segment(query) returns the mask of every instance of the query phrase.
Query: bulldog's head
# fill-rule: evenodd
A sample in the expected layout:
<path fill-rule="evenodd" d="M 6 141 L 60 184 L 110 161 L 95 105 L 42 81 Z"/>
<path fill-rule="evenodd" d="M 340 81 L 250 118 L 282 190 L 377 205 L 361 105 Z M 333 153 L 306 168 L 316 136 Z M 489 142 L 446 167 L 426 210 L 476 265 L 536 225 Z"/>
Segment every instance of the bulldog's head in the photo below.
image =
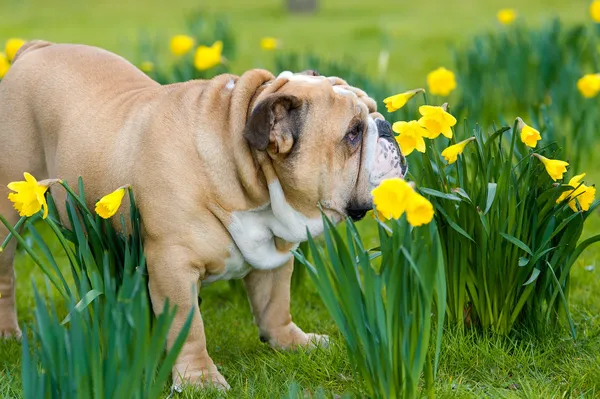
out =
<path fill-rule="evenodd" d="M 292 208 L 308 218 L 319 218 L 319 211 L 316 205 L 320 204 L 327 215 L 337 222 L 348 216 L 355 220 L 363 218 L 373 205 L 371 191 L 384 179 L 394 177 L 404 177 L 407 171 L 407 163 L 393 136 L 390 124 L 376 110 L 376 102 L 360 89 L 350 86 L 340 78 L 319 76 L 311 71 L 298 74 L 284 72 L 268 84 L 274 87 L 262 93 L 254 104 L 244 132 L 245 137 L 251 146 L 271 162 L 273 173 L 285 194 L 285 198 Z"/>

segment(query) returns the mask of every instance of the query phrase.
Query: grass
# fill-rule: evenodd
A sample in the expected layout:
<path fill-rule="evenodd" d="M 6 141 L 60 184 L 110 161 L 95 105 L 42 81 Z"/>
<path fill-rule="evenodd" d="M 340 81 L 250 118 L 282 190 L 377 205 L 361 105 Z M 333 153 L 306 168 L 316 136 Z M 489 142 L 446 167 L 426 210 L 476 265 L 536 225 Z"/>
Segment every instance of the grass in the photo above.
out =
<path fill-rule="evenodd" d="M 474 1 L 460 0 L 422 2 L 415 8 L 408 2 L 321 0 L 321 11 L 313 16 L 287 16 L 282 10 L 283 0 L 244 2 L 237 0 L 222 0 L 203 7 L 208 11 L 228 13 L 237 34 L 239 55 L 233 65 L 235 73 L 257 65 L 268 66 L 271 55 L 259 53 L 259 37 L 270 35 L 281 38 L 288 49 L 309 50 L 334 58 L 351 54 L 370 74 L 375 71 L 384 32 L 389 35 L 390 65 L 388 78 L 410 87 L 424 84 L 425 73 L 434 67 L 450 64 L 449 46 L 463 44 L 473 33 L 496 28 L 495 13 L 501 7 L 516 6 L 523 17 L 535 24 L 557 14 L 567 22 L 586 19 L 588 1 L 545 0 L 537 2 Z M 571 307 L 579 336 L 577 341 L 571 340 L 567 330 L 550 331 L 539 337 L 525 333 L 507 338 L 479 334 L 475 331 L 462 334 L 448 328 L 444 337 L 439 377 L 435 385 L 440 398 L 504 398 L 600 397 L 600 247 L 596 246 L 585 252 L 572 271 Z M 300 383 L 300 392 L 315 392 L 322 388 L 331 396 L 343 394 L 360 395 L 360 384 L 355 380 L 338 332 L 308 279 L 293 293 L 292 310 L 296 323 L 306 330 L 330 334 L 333 338 L 333 346 L 326 350 L 288 353 L 273 350 L 259 341 L 247 300 L 224 283 L 217 283 L 202 291 L 202 313 L 206 327 L 209 351 L 233 388 L 227 397 L 278 397 L 285 394 L 293 381 Z M 157 0 L 84 2 L 75 0 L 6 0 L 0 3 L 0 39 L 16 36 L 99 45 L 127 56 L 133 54 L 133 43 L 140 28 L 167 36 L 180 32 L 185 15 L 199 4 L 194 0 L 161 1 Z M 0 341 L 0 398 L 20 398 L 20 345 L 13 341 Z M 21 323 L 31 320 L 33 307 L 32 278 L 42 287 L 41 274 L 24 255 L 20 254 L 17 262 L 19 319 Z M 600 182 L 599 161 L 587 165 L 590 181 Z M 585 236 L 600 232 L 600 215 L 591 218 Z M 360 226 L 370 237 L 365 244 L 374 243 L 373 221 L 365 220 Z M 191 398 L 195 393 L 187 392 L 178 397 Z"/>
<path fill-rule="evenodd" d="M 436 382 L 436 390 L 440 398 L 512 398 L 597 397 L 600 393 L 600 287 L 599 250 L 586 252 L 573 270 L 571 306 L 579 337 L 577 341 L 572 340 L 567 329 L 549 331 L 540 337 L 524 333 L 510 337 L 483 335 L 475 331 L 460 333 L 451 328 L 446 329 L 443 341 L 439 377 Z M 346 393 L 355 396 L 361 395 L 361 386 L 355 379 L 338 331 L 323 306 L 308 277 L 292 296 L 292 310 L 296 323 L 306 330 L 329 334 L 334 338 L 331 348 L 313 351 L 285 352 L 273 350 L 259 340 L 247 301 L 239 291 L 232 291 L 227 283 L 215 283 L 202 291 L 202 312 L 206 328 L 209 351 L 233 389 L 227 396 L 231 398 L 258 398 L 279 397 L 285 394 L 293 382 L 297 382 L 303 392 L 316 392 L 323 388 L 329 397 Z M 0 341 L 0 398 L 20 397 L 20 344 L 14 341 Z M 19 314 L 21 322 L 32 319 L 33 302 L 30 277 L 34 277 L 39 287 L 43 281 L 37 268 L 21 253 L 18 259 Z M 600 217 L 594 217 L 589 233 L 600 230 Z M 360 226 L 367 234 L 374 227 L 372 221 L 364 221 Z M 195 392 L 187 391 L 178 397 L 186 399 L 195 397 Z M 219 392 L 211 392 L 207 397 L 223 397 Z M 596 266 L 591 272 L 584 268 L 591 265 Z M 170 394 L 166 386 L 165 396 Z"/>

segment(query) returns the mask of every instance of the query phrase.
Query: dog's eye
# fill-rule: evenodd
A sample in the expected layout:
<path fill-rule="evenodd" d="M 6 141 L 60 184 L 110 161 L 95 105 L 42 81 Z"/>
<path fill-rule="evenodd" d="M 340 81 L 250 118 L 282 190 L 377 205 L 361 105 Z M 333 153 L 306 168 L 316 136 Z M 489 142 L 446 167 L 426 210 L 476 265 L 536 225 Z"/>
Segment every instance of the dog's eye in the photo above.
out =
<path fill-rule="evenodd" d="M 361 140 L 364 129 L 364 124 L 362 121 L 353 125 L 348 131 L 345 136 L 345 140 L 350 144 L 352 145 L 356 145 Z"/>

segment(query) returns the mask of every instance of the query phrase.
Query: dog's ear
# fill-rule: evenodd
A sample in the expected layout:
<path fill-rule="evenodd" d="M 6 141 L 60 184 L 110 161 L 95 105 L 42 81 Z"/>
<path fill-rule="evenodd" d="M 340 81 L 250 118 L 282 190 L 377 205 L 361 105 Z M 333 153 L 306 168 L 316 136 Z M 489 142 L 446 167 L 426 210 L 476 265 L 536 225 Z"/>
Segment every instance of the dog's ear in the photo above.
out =
<path fill-rule="evenodd" d="M 301 111 L 302 101 L 296 96 L 285 94 L 272 94 L 263 100 L 255 106 L 247 122 L 243 133 L 250 146 L 259 150 L 263 151 L 267 150 L 270 154 L 286 154 L 290 152 L 299 135 L 301 128 Z"/>

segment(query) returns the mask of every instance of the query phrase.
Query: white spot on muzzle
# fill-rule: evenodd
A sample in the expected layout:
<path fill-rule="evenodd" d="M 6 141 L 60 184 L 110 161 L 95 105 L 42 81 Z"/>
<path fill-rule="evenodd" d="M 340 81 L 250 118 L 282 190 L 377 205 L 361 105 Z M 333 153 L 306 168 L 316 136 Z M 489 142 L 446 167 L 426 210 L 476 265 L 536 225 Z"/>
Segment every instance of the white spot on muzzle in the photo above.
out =
<path fill-rule="evenodd" d="M 368 118 L 367 141 L 366 142 L 365 152 L 364 167 L 369 174 L 370 177 L 373 165 L 375 159 L 376 151 L 378 136 L 378 131 L 377 126 L 374 119 L 369 115 Z"/>
<path fill-rule="evenodd" d="M 400 159 L 400 155 L 394 144 L 388 140 L 379 136 L 377 125 L 371 116 L 369 116 L 369 123 L 367 144 L 366 151 L 365 166 L 369 174 L 369 179 L 370 191 L 378 186 L 383 180 L 397 177 L 404 178 Z"/>
<path fill-rule="evenodd" d="M 229 90 L 232 90 L 234 88 L 235 84 L 234 80 L 232 79 L 230 79 L 226 85 L 225 88 Z"/>

